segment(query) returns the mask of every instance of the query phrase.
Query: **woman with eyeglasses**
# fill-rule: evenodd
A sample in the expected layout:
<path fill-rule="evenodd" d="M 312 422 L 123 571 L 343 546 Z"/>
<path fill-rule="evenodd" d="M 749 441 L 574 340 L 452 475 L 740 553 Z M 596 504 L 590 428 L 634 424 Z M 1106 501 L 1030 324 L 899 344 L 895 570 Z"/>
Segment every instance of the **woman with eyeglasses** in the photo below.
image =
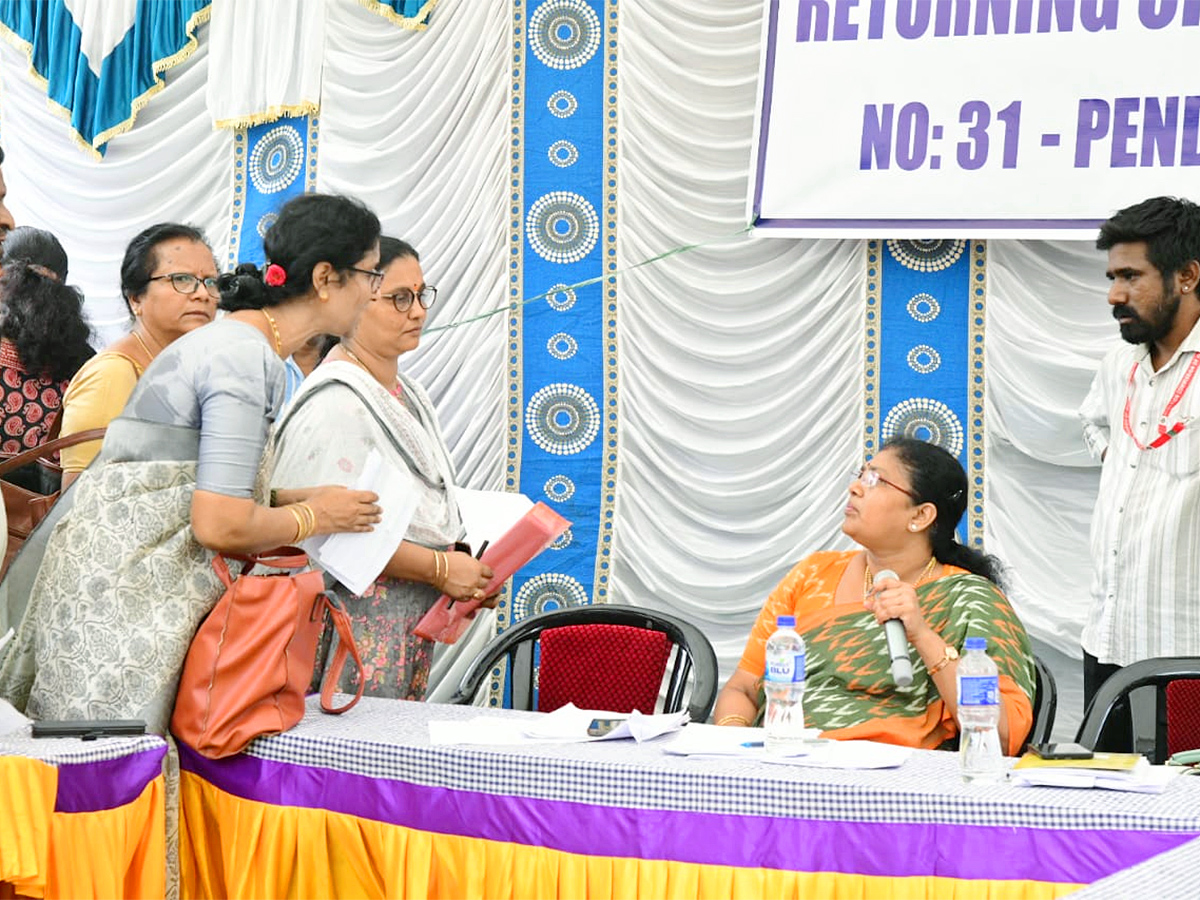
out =
<path fill-rule="evenodd" d="M 77 373 L 63 400 L 63 436 L 95 428 L 104 428 L 120 414 L 146 368 L 165 347 L 194 329 L 213 321 L 218 304 L 217 271 L 214 255 L 203 234 L 192 226 L 176 223 L 158 223 L 140 232 L 127 246 L 121 268 L 121 292 L 131 315 L 131 331 L 105 348 Z M 67 488 L 100 452 L 101 442 L 97 440 L 69 447 L 62 452 L 63 488 Z"/>
<path fill-rule="evenodd" d="M 417 252 L 405 242 L 384 235 L 380 242 L 380 265 L 385 274 L 379 296 L 372 299 L 354 331 L 331 350 L 322 364 L 306 379 L 277 426 L 273 488 L 284 489 L 306 483 L 355 483 L 372 449 L 382 454 L 385 464 L 409 474 L 418 501 L 407 531 L 382 573 L 360 597 L 337 584 L 335 590 L 350 613 L 362 661 L 366 695 L 417 700 L 424 699 L 434 644 L 413 635 L 412 630 L 442 592 L 455 599 L 481 598 L 493 571 L 468 553 L 452 549 L 465 533 L 453 494 L 454 468 L 430 399 L 420 385 L 399 370 L 398 357 L 417 348 L 428 310 L 436 298 L 437 289 L 426 284 Z M 358 673 L 352 673 L 341 689 L 354 692 Z"/>
<path fill-rule="evenodd" d="M 108 425 L 100 454 L 58 502 L 15 559 L 6 579 L 8 621 L 20 621 L 17 634 L 0 659 L 0 694 L 35 719 L 143 719 L 151 731 L 164 733 L 172 712 L 179 675 L 195 629 L 223 593 L 223 585 L 212 568 L 213 554 L 248 554 L 299 542 L 316 534 L 370 531 L 381 516 L 375 493 L 306 482 L 276 496 L 268 496 L 268 433 L 283 403 L 285 358 L 317 333 L 347 334 L 378 289 L 379 219 L 357 200 L 307 193 L 284 204 L 262 243 L 270 263 L 263 272 L 250 263 L 219 279 L 222 306 L 229 314 L 155 348 L 148 339 L 162 339 L 194 309 L 212 310 L 209 301 L 175 290 L 182 274 L 199 280 L 206 296 L 209 260 L 157 257 L 136 300 L 140 336 L 153 356 L 120 415 Z M 150 290 L 163 306 L 149 317 Z M 157 292 L 177 293 L 183 303 Z"/>
<path fill-rule="evenodd" d="M 968 479 L 956 457 L 934 444 L 899 436 L 885 443 L 878 454 L 852 478 L 841 531 L 860 545 L 862 550 L 816 552 L 797 564 L 771 594 L 758 617 L 737 668 L 719 694 L 714 714 L 717 725 L 751 725 L 761 718 L 765 641 L 774 632 L 778 615 L 793 615 L 806 644 L 807 672 L 803 704 L 807 727 L 820 729 L 826 738 L 873 740 L 928 749 L 938 748 L 957 738 L 957 662 L 967 637 L 983 637 L 1000 673 L 1000 739 L 1008 754 L 1015 754 L 1023 744 L 1032 723 L 1034 664 L 1028 635 L 1000 588 L 1000 564 L 996 559 L 959 543 L 954 532 L 967 506 Z M 902 621 L 913 665 L 913 684 L 902 689 L 894 683 L 883 623 L 894 618 Z M 897 577 L 878 576 L 888 570 Z"/>

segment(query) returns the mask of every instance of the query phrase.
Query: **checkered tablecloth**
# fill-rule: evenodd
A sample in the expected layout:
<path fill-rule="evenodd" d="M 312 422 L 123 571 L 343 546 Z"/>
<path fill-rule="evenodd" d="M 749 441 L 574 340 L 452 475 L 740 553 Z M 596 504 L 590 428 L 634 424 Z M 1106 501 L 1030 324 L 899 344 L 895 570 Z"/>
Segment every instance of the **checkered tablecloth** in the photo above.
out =
<path fill-rule="evenodd" d="M 247 755 L 280 763 L 317 767 L 369 777 L 434 787 L 627 808 L 877 823 L 912 823 L 1103 831 L 1200 832 L 1200 778 L 1179 777 L 1160 796 L 1108 791 L 963 784 L 957 754 L 917 750 L 900 769 L 859 771 L 788 767 L 738 760 L 685 758 L 663 754 L 661 743 L 624 741 L 518 746 L 436 746 L 429 743 L 429 721 L 467 720 L 480 716 L 533 716 L 537 713 L 366 699 L 343 717 L 322 714 L 314 697 L 303 723 L 288 733 L 253 742 Z"/>
<path fill-rule="evenodd" d="M 55 766 L 106 761 L 132 756 L 146 751 L 157 750 L 165 752 L 167 745 L 162 737 L 155 735 L 143 735 L 135 737 L 115 737 L 84 741 L 78 738 L 33 738 L 27 725 L 23 730 L 0 736 L 0 756 L 20 756 L 38 760 Z"/>
<path fill-rule="evenodd" d="M 1189 843 L 1104 879 L 1069 895 L 1074 900 L 1130 900 L 1134 898 L 1154 898 L 1158 900 L 1193 900 L 1200 895 L 1200 885 L 1196 882 L 1200 874 L 1200 837 Z"/>

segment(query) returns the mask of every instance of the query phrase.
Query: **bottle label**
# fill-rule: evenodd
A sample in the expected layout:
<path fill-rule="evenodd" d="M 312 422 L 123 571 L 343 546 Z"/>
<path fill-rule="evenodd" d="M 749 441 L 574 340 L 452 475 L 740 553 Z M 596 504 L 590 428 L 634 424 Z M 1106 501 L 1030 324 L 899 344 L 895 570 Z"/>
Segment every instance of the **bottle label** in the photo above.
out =
<path fill-rule="evenodd" d="M 958 704 L 970 706 L 993 706 L 999 704 L 998 676 L 964 676 L 959 678 L 959 693 Z"/>
<path fill-rule="evenodd" d="M 797 653 L 768 658 L 767 665 L 766 680 L 774 682 L 803 682 L 805 678 L 805 653 Z"/>

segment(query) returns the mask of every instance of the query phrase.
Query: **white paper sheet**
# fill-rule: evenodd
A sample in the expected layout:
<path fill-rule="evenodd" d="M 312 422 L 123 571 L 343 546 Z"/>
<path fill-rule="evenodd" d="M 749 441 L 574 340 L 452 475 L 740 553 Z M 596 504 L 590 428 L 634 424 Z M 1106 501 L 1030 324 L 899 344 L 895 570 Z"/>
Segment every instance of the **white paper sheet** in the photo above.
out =
<path fill-rule="evenodd" d="M 354 594 L 362 594 L 380 574 L 402 540 L 414 513 L 418 495 L 413 477 L 407 470 L 385 464 L 378 450 L 372 450 L 365 461 L 362 473 L 353 485 L 353 489 L 374 491 L 379 497 L 382 519 L 371 532 L 324 535 L 309 539 L 302 546 L 317 565 L 329 573 Z"/>
<path fill-rule="evenodd" d="M 1148 760 L 1142 759 L 1131 771 L 1123 772 L 1107 770 L 1072 768 L 1044 768 L 1034 767 L 1010 770 L 1008 780 L 1016 786 L 1038 787 L 1037 786 L 1112 790 L 1155 794 L 1162 793 L 1173 779 L 1187 770 L 1181 767 L 1151 765 Z"/>
<path fill-rule="evenodd" d="M 477 552 L 483 541 L 496 541 L 525 515 L 534 505 L 533 501 L 524 494 L 498 491 L 485 491 L 456 488 L 455 493 L 466 532 L 466 542 Z"/>
<path fill-rule="evenodd" d="M 535 718 L 517 719 L 478 717 L 468 721 L 430 721 L 430 741 L 435 744 L 479 744 L 486 745 L 515 744 L 578 743 L 632 738 L 640 743 L 678 730 L 689 720 L 687 711 L 672 714 L 644 715 L 639 712 L 621 713 L 599 710 L 584 710 L 569 704 L 556 711 Z M 592 720 L 597 719 L 623 719 L 621 725 L 604 736 L 589 736 L 586 731 Z"/>
<path fill-rule="evenodd" d="M 869 741 L 842 741 L 818 739 L 819 730 L 806 728 L 807 742 L 786 755 L 770 753 L 761 744 L 764 735 L 761 729 L 699 725 L 689 725 L 680 735 L 662 747 L 664 753 L 690 756 L 732 758 L 772 764 L 808 767 L 846 769 L 899 768 L 912 754 L 911 748 Z"/>
<path fill-rule="evenodd" d="M 2 650 L 7 643 L 14 637 L 14 630 L 11 626 L 4 635 L 0 637 L 0 650 Z"/>
<path fill-rule="evenodd" d="M 0 735 L 6 735 L 16 732 L 22 732 L 28 737 L 28 729 L 32 720 L 21 714 L 7 701 L 0 699 Z"/>

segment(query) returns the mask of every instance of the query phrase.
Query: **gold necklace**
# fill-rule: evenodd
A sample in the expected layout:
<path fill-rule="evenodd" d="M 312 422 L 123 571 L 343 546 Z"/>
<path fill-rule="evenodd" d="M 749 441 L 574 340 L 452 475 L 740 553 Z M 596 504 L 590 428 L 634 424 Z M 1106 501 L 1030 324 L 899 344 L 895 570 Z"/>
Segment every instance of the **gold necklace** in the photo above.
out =
<path fill-rule="evenodd" d="M 918 587 L 928 579 L 937 563 L 936 556 L 931 556 L 914 585 L 914 587 Z M 873 580 L 871 574 L 869 563 L 864 560 L 865 564 L 864 586 L 863 593 L 864 599 L 869 595 L 873 587 Z"/>
<path fill-rule="evenodd" d="M 339 346 L 342 351 L 352 362 L 356 364 L 369 374 L 374 380 L 379 381 L 377 377 L 362 360 L 358 358 L 350 348 L 344 343 L 340 343 Z M 399 378 L 397 374 L 395 381 L 398 386 Z"/>
<path fill-rule="evenodd" d="M 146 354 L 148 362 L 152 362 L 156 355 L 151 351 L 141 336 L 136 328 L 131 333 Z"/>
<path fill-rule="evenodd" d="M 276 352 L 281 358 L 284 356 L 280 334 L 275 320 L 265 308 L 258 309 L 265 317 L 271 329 Z"/>

